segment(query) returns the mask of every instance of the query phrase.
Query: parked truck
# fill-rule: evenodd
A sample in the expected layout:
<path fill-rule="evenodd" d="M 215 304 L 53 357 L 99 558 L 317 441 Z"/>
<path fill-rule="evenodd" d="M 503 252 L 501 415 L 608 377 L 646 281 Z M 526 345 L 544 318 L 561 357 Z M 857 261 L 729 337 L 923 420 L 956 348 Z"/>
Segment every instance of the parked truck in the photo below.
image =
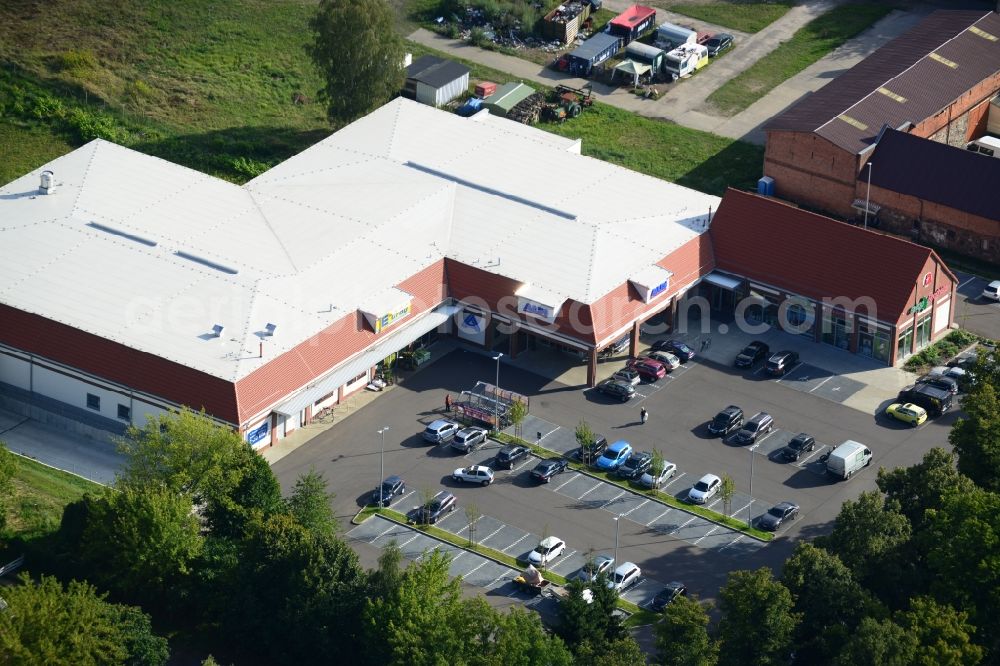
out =
<path fill-rule="evenodd" d="M 839 479 L 848 479 L 854 474 L 870 464 L 872 457 L 872 451 L 861 443 L 851 440 L 847 440 L 833 450 L 826 459 L 827 472 Z"/>

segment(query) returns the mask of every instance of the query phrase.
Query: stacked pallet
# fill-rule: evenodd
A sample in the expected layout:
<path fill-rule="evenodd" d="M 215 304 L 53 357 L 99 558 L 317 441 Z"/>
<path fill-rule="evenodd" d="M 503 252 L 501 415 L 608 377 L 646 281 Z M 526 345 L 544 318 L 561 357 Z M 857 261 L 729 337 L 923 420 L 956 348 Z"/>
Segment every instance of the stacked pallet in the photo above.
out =
<path fill-rule="evenodd" d="M 520 102 L 510 110 L 506 117 L 509 119 L 525 124 L 533 124 L 538 122 L 545 99 L 544 94 L 536 92 Z"/>

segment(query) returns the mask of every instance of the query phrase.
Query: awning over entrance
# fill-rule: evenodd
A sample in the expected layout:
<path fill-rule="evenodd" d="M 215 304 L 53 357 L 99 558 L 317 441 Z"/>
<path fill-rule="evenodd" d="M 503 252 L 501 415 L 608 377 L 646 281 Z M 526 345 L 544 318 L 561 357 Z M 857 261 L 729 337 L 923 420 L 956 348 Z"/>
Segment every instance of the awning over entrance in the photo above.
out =
<path fill-rule="evenodd" d="M 735 290 L 741 285 L 741 281 L 726 275 L 716 272 L 711 272 L 703 277 L 702 280 L 709 283 L 731 291 Z"/>
<path fill-rule="evenodd" d="M 659 266 L 654 264 L 649 266 L 631 277 L 630 280 L 643 298 L 644 302 L 648 303 L 660 296 L 666 293 L 669 289 L 669 281 L 673 274 L 672 272 Z"/>
<path fill-rule="evenodd" d="M 291 416 L 298 413 L 381 361 L 447 321 L 454 313 L 461 310 L 460 306 L 446 305 L 439 308 L 418 318 L 399 330 L 385 337 L 369 349 L 343 363 L 331 373 L 317 381 L 274 409 L 274 411 L 285 416 Z"/>
<path fill-rule="evenodd" d="M 527 315 L 545 320 L 549 322 L 553 322 L 566 299 L 550 291 L 525 283 L 515 293 L 518 299 L 518 312 Z"/>
<path fill-rule="evenodd" d="M 875 203 L 861 199 L 855 199 L 852 204 L 852 208 L 864 213 L 867 209 L 868 214 L 872 215 L 876 214 L 881 210 L 881 206 Z"/>

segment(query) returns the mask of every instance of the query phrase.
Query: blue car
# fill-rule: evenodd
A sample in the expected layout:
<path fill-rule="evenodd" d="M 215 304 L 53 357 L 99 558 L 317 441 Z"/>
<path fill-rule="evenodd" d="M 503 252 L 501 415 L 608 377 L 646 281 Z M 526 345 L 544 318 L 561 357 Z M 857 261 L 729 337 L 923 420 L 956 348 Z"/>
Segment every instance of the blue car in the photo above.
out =
<path fill-rule="evenodd" d="M 624 440 L 620 440 L 609 446 L 601 456 L 597 460 L 595 464 L 598 469 L 607 470 L 617 470 L 631 455 L 633 450 L 631 445 Z"/>

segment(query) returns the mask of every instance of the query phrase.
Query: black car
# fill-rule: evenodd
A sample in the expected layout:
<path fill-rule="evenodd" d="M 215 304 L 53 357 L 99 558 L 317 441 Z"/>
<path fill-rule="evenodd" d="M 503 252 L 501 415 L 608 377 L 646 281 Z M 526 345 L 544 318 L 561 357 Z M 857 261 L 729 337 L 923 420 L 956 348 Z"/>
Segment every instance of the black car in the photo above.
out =
<path fill-rule="evenodd" d="M 694 358 L 696 354 L 692 348 L 682 341 L 674 339 L 662 340 L 654 342 L 651 348 L 654 351 L 665 351 L 677 356 L 679 360 L 683 363 Z"/>
<path fill-rule="evenodd" d="M 733 35 L 726 33 L 717 33 L 705 42 L 709 57 L 715 57 L 719 55 L 724 51 L 732 47 L 734 40 Z"/>
<path fill-rule="evenodd" d="M 660 612 L 676 599 L 681 596 L 687 596 L 687 591 L 686 587 L 683 583 L 677 582 L 671 582 L 666 584 L 665 588 L 656 594 L 650 603 L 651 609 L 655 612 Z"/>
<path fill-rule="evenodd" d="M 518 445 L 509 445 L 504 447 L 495 455 L 494 467 L 511 469 L 515 464 L 529 455 L 530 451 L 526 447 Z"/>
<path fill-rule="evenodd" d="M 916 380 L 918 384 L 925 384 L 943 390 L 947 391 L 953 395 L 959 393 L 959 387 L 958 383 L 954 378 L 942 375 L 925 375 Z"/>
<path fill-rule="evenodd" d="M 555 460 L 544 460 L 538 463 L 535 468 L 531 471 L 531 477 L 544 483 L 548 483 L 556 475 L 566 470 L 568 463 L 565 459 L 557 459 Z"/>
<path fill-rule="evenodd" d="M 402 496 L 405 492 L 405 482 L 401 477 L 394 475 L 385 479 L 379 488 L 373 491 L 372 500 L 376 506 L 389 506 L 397 494 Z"/>
<path fill-rule="evenodd" d="M 766 365 L 766 369 L 769 374 L 776 376 L 783 376 L 799 363 L 799 356 L 797 352 L 787 350 L 776 353 L 769 358 Z"/>
<path fill-rule="evenodd" d="M 758 520 L 758 524 L 761 529 L 772 531 L 777 530 L 785 521 L 789 521 L 796 518 L 799 510 L 799 506 L 791 502 L 782 502 L 773 507 Z"/>
<path fill-rule="evenodd" d="M 733 441 L 741 445 L 753 444 L 763 435 L 772 431 L 774 426 L 773 419 L 767 412 L 759 412 L 744 425 L 733 437 Z"/>
<path fill-rule="evenodd" d="M 793 438 L 781 451 L 781 455 L 784 460 L 791 462 L 797 461 L 804 452 L 811 452 L 815 450 L 816 443 L 813 437 L 805 433 L 800 433 Z"/>
<path fill-rule="evenodd" d="M 734 405 L 730 405 L 718 413 L 708 424 L 708 432 L 714 435 L 725 437 L 742 427 L 744 422 L 744 413 L 742 409 Z"/>
<path fill-rule="evenodd" d="M 635 393 L 635 389 L 631 384 L 618 380 L 608 379 L 599 383 L 597 386 L 598 391 L 605 394 L 619 399 L 623 402 L 627 402 Z"/>
<path fill-rule="evenodd" d="M 927 384 L 917 384 L 905 388 L 898 394 L 897 399 L 902 402 L 915 404 L 925 409 L 929 418 L 937 418 L 949 410 L 953 405 L 953 396 L 950 392 L 939 389 Z"/>
<path fill-rule="evenodd" d="M 593 463 L 606 449 L 608 445 L 607 439 L 602 435 L 595 435 L 593 442 L 586 446 L 582 446 L 578 451 L 578 456 L 581 461 L 589 463 Z"/>
<path fill-rule="evenodd" d="M 651 468 L 653 460 L 652 454 L 645 452 L 635 452 L 615 471 L 619 477 L 627 479 L 638 479 L 647 471 Z"/>
<path fill-rule="evenodd" d="M 454 511 L 456 507 L 457 501 L 454 495 L 447 491 L 442 491 L 438 493 L 422 507 L 418 511 L 417 518 L 418 522 L 429 524 L 436 523 L 439 518 L 446 512 Z"/>
<path fill-rule="evenodd" d="M 761 341 L 753 341 L 742 350 L 736 357 L 735 362 L 735 367 L 752 367 L 769 356 L 769 345 Z"/>

